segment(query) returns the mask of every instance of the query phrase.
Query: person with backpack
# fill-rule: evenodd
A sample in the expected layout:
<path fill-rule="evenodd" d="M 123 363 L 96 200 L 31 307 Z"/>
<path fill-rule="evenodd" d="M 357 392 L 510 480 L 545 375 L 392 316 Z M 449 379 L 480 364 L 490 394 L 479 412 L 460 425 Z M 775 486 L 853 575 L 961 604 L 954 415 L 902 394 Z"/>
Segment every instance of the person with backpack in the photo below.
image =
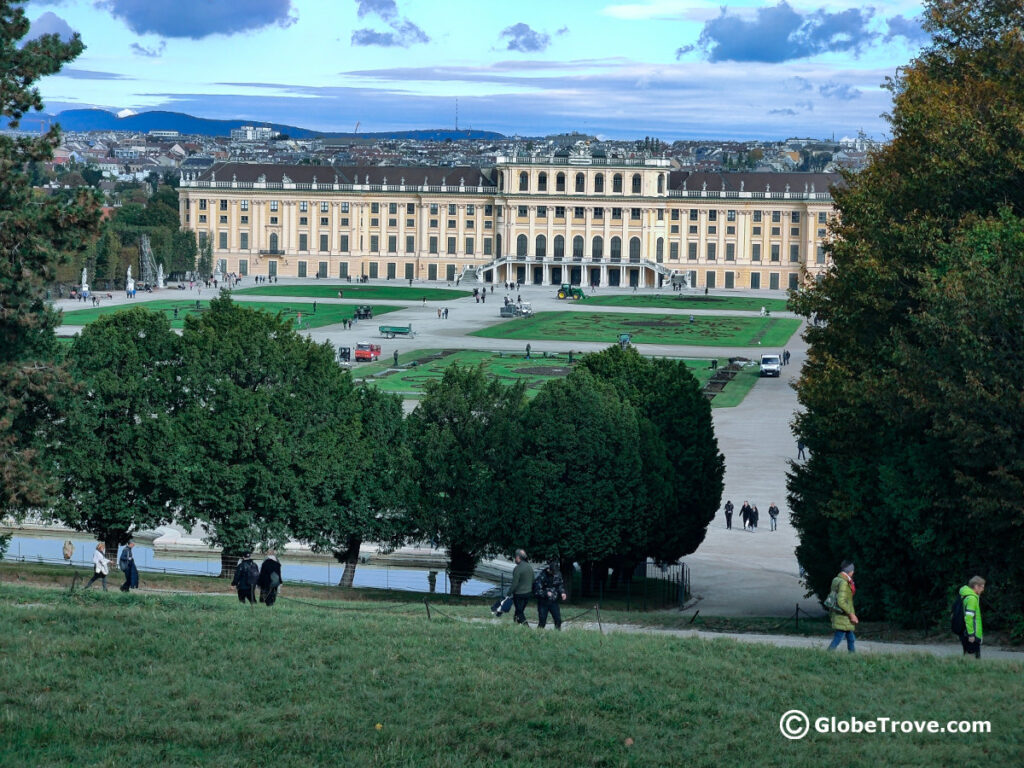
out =
<path fill-rule="evenodd" d="M 518 549 L 515 553 L 514 560 L 516 564 L 513 571 L 510 591 L 514 606 L 514 619 L 515 623 L 529 626 L 524 612 L 529 600 L 534 580 L 534 572 L 523 549 Z"/>
<path fill-rule="evenodd" d="M 278 588 L 283 582 L 281 575 L 281 565 L 276 556 L 276 550 L 268 550 L 267 557 L 261 564 L 257 583 L 260 590 L 259 601 L 270 608 L 276 600 Z"/>
<path fill-rule="evenodd" d="M 855 637 L 854 630 L 859 621 L 855 613 L 853 599 L 856 589 L 853 577 L 855 569 L 854 564 L 848 560 L 842 564 L 840 573 L 833 579 L 830 593 L 825 603 L 831 614 L 831 625 L 834 631 L 834 636 L 827 650 L 835 650 L 845 637 L 849 653 L 855 652 Z"/>
<path fill-rule="evenodd" d="M 109 565 L 105 553 L 105 546 L 104 542 L 97 543 L 93 558 L 94 574 L 84 588 L 87 589 L 98 579 L 102 582 L 103 591 L 107 591 L 106 576 L 109 572 Z"/>
<path fill-rule="evenodd" d="M 554 622 L 556 630 L 560 630 L 562 623 L 558 600 L 566 601 L 567 597 L 558 561 L 551 560 L 534 580 L 533 591 L 538 603 L 538 628 L 544 629 L 549 612 Z"/>
<path fill-rule="evenodd" d="M 239 601 L 243 603 L 247 601 L 251 604 L 255 604 L 255 590 L 259 577 L 259 569 L 252 559 L 251 553 L 244 553 L 236 566 L 233 579 L 231 585 L 236 587 Z"/>
<path fill-rule="evenodd" d="M 980 597 L 985 588 L 985 579 L 979 576 L 974 576 L 969 580 L 968 584 L 960 588 L 953 606 L 952 630 L 960 637 L 964 655 L 973 655 L 979 660 L 982 641 L 983 630 L 980 606 Z"/>
<path fill-rule="evenodd" d="M 127 592 L 134 588 L 138 589 L 139 577 L 139 573 L 134 561 L 133 550 L 135 544 L 133 540 L 129 540 L 123 548 L 118 560 L 118 567 L 125 575 L 125 582 L 120 586 L 120 591 Z"/>

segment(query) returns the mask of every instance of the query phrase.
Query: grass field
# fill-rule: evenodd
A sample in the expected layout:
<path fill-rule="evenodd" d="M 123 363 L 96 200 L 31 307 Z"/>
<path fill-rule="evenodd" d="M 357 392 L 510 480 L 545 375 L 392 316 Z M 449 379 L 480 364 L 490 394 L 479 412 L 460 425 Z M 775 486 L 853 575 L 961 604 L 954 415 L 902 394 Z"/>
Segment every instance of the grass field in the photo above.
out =
<path fill-rule="evenodd" d="M 280 312 L 296 321 L 301 312 L 301 328 L 306 329 L 338 324 L 344 319 L 352 319 L 356 305 L 323 304 L 319 302 L 314 313 L 313 302 L 269 302 L 245 301 L 244 306 L 276 314 Z M 99 317 L 135 306 L 140 306 L 151 311 L 161 312 L 171 318 L 171 328 L 183 328 L 185 316 L 196 311 L 196 300 L 161 300 L 157 301 L 141 302 L 135 305 L 102 306 L 98 308 L 63 312 L 63 324 L 77 326 L 89 324 Z M 373 307 L 374 317 L 405 308 L 400 306 L 377 305 Z M 204 308 L 208 307 L 209 302 L 200 300 L 200 307 Z M 174 317 L 174 309 L 178 309 L 178 317 Z M 373 320 L 359 322 L 374 324 Z"/>
<path fill-rule="evenodd" d="M 670 293 L 661 295 L 627 294 L 605 295 L 601 293 L 587 292 L 586 304 L 591 305 L 688 310 L 736 310 L 758 312 L 763 306 L 770 312 L 785 311 L 787 300 L 742 296 L 693 295 Z"/>
<path fill-rule="evenodd" d="M 489 338 L 616 342 L 620 334 L 631 333 L 633 343 L 740 347 L 761 346 L 769 349 L 785 345 L 799 326 L 800 320 L 789 318 L 778 318 L 711 316 L 695 316 L 692 324 L 687 316 L 656 314 L 597 313 L 581 311 L 541 312 L 530 317 L 513 319 L 469 334 Z"/>
<path fill-rule="evenodd" d="M 417 366 L 393 370 L 391 360 L 358 366 L 353 371 L 355 378 L 367 381 L 385 391 L 408 397 L 416 397 L 423 393 L 427 382 L 440 379 L 447 368 L 455 364 L 465 367 L 483 365 L 486 373 L 507 383 L 525 379 L 528 397 L 534 396 L 546 382 L 567 375 L 571 369 L 567 353 L 545 356 L 541 353 L 534 354 L 527 361 L 524 351 L 513 353 L 449 350 L 415 350 L 399 355 L 399 365 L 406 366 L 417 361 Z M 757 366 L 750 366 L 741 371 L 712 401 L 712 407 L 731 407 L 739 404 L 759 378 Z M 713 373 L 706 359 L 684 360 L 688 368 L 703 386 Z M 724 367 L 728 361 L 720 358 L 719 366 Z"/>
<path fill-rule="evenodd" d="M 0 764 L 15 766 L 119 766 L 125 763 L 166 766 L 337 765 L 366 766 L 788 766 L 1018 766 L 1023 742 L 1019 723 L 1022 665 L 1016 662 L 983 663 L 912 656 L 855 656 L 712 641 L 578 631 L 542 632 L 491 621 L 428 620 L 421 606 L 364 603 L 307 605 L 284 598 L 273 609 L 244 607 L 231 597 L 59 592 L 6 585 L 0 588 L 0 673 L 5 684 L 0 689 Z M 778 732 L 780 714 L 795 707 L 815 717 L 991 721 L 991 733 L 974 735 L 921 734 L 843 735 L 812 733 L 802 741 L 788 741 Z"/>
<path fill-rule="evenodd" d="M 289 296 L 316 298 L 338 298 L 339 290 L 344 295 L 340 298 L 362 300 L 383 300 L 420 301 L 425 297 L 428 301 L 441 300 L 452 300 L 473 295 L 470 291 L 443 288 L 426 288 L 402 286 L 365 285 L 340 283 L 318 285 L 266 285 L 236 290 L 232 293 L 242 295 Z"/>

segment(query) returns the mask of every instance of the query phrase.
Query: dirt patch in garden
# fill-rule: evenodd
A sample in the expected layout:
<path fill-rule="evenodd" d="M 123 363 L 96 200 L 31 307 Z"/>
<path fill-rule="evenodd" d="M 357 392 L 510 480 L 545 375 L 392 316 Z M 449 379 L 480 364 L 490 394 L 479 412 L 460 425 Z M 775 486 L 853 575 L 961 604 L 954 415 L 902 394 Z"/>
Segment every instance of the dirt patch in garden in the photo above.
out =
<path fill-rule="evenodd" d="M 544 366 L 542 367 L 527 367 L 514 369 L 513 372 L 520 375 L 547 376 L 567 376 L 574 368 L 567 366 Z"/>
<path fill-rule="evenodd" d="M 621 325 L 646 328 L 677 328 L 686 326 L 691 324 L 687 322 L 671 320 L 660 320 L 658 321 L 623 321 Z"/>

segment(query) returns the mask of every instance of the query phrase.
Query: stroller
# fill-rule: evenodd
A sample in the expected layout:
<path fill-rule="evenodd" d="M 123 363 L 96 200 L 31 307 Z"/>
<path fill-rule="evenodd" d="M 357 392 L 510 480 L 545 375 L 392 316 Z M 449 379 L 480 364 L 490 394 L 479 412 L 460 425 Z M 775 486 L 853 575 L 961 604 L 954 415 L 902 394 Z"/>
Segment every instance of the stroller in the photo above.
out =
<path fill-rule="evenodd" d="M 511 595 L 505 597 L 498 600 L 491 605 L 490 609 L 492 614 L 495 618 L 499 618 L 503 615 L 513 611 L 513 599 Z"/>

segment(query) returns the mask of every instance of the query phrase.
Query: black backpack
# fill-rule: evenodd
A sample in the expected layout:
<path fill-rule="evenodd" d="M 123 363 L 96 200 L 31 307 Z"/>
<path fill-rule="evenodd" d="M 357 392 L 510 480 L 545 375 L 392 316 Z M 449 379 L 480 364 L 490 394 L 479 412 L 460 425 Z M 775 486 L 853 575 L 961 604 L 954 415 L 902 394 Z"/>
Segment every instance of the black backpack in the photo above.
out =
<path fill-rule="evenodd" d="M 965 613 L 965 606 L 963 597 L 957 594 L 951 606 L 950 613 L 950 627 L 951 631 L 954 635 L 961 636 L 966 632 Z"/>

